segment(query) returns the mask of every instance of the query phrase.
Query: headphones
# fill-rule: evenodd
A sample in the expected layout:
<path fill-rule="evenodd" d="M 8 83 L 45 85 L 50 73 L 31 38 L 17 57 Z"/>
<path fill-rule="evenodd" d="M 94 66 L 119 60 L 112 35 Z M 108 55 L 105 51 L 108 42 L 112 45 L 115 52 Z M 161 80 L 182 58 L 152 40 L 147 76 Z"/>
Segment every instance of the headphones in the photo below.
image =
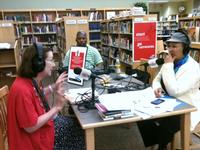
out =
<path fill-rule="evenodd" d="M 43 47 L 41 43 L 33 43 L 33 45 L 36 51 L 36 55 L 33 57 L 32 64 L 32 68 L 33 70 L 36 74 L 43 71 L 45 67 L 45 63 L 43 51 Z"/>
<path fill-rule="evenodd" d="M 186 55 L 189 53 L 190 49 L 191 40 L 190 39 L 186 31 L 180 29 L 176 32 L 182 33 L 186 38 L 187 40 L 185 44 L 184 42 L 184 45 L 183 54 Z"/>

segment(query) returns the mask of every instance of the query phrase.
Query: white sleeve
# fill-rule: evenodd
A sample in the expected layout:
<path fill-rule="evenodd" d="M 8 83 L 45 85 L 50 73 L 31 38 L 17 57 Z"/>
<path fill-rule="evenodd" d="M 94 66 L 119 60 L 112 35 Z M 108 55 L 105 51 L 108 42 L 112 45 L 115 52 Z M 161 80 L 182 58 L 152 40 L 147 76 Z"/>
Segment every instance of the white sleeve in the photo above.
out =
<path fill-rule="evenodd" d="M 161 77 L 162 77 L 161 73 L 162 67 L 161 69 L 153 80 L 152 84 L 152 88 L 155 90 L 159 88 L 162 88 L 160 81 L 161 81 Z"/>
<path fill-rule="evenodd" d="M 170 96 L 172 96 L 176 97 L 183 94 L 193 88 L 199 81 L 199 76 L 200 76 L 199 72 L 199 68 L 196 68 L 197 65 L 193 64 L 195 65 L 189 66 L 192 64 L 184 64 L 178 71 L 176 76 L 173 67 L 173 63 L 167 63 L 163 65 L 161 72 L 163 81 L 167 91 Z"/>

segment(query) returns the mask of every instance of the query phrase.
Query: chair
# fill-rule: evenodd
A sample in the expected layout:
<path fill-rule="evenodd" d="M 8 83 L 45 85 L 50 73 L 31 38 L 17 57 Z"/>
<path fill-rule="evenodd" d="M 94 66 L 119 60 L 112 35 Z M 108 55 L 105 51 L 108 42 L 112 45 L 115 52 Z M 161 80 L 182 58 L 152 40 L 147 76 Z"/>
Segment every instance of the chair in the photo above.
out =
<path fill-rule="evenodd" d="M 8 149 L 7 138 L 7 116 L 6 118 L 7 114 L 7 110 L 6 106 L 8 93 L 9 92 L 8 87 L 6 84 L 5 86 L 0 89 L 0 149 L 2 150 L 6 150 Z"/>

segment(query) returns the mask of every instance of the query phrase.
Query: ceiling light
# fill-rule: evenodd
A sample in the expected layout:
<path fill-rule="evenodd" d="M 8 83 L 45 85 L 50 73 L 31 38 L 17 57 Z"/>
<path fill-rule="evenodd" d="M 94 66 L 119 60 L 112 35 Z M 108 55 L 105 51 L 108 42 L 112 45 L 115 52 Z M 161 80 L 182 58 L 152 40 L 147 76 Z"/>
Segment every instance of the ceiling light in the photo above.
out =
<path fill-rule="evenodd" d="M 169 2 L 169 0 L 148 0 L 149 3 L 165 3 Z"/>

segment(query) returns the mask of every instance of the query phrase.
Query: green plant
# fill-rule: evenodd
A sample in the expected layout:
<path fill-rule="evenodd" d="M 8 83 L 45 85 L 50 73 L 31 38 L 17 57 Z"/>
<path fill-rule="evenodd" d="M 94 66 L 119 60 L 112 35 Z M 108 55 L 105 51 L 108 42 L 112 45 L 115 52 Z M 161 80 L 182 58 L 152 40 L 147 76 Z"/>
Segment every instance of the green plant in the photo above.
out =
<path fill-rule="evenodd" d="M 145 12 L 147 13 L 147 7 L 146 3 L 142 2 L 137 2 L 133 5 L 136 7 L 142 7 Z"/>

